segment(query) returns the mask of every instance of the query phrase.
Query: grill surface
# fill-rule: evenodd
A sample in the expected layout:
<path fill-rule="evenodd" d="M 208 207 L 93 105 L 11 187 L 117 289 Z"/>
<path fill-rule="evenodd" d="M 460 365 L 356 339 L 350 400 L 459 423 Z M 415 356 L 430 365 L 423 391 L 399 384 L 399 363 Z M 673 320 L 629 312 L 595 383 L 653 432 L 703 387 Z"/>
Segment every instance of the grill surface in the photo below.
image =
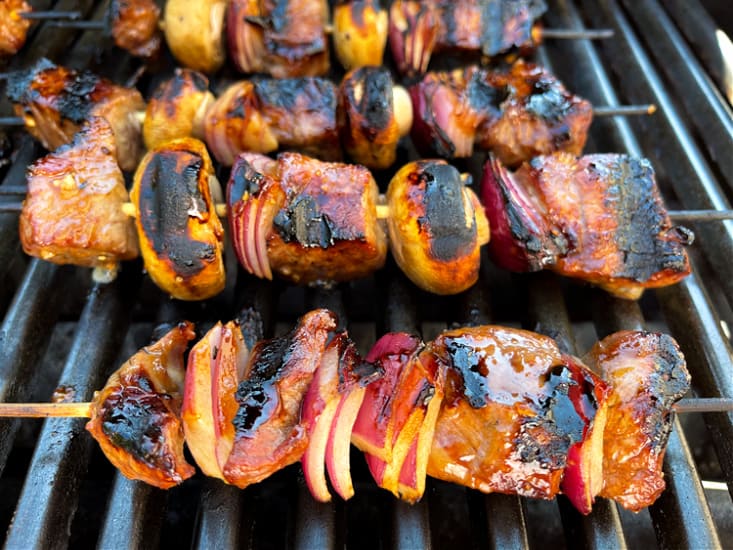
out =
<path fill-rule="evenodd" d="M 733 413 L 715 413 L 678 419 L 669 443 L 665 465 L 668 487 L 655 506 L 634 516 L 605 501 L 597 502 L 592 515 L 583 518 L 565 501 L 530 501 L 504 495 L 484 495 L 432 480 L 421 504 L 403 505 L 373 485 L 362 459 L 354 452 L 355 499 L 322 506 L 311 499 L 296 465 L 243 492 L 199 475 L 167 493 L 130 481 L 113 470 L 84 429 L 84 420 L 0 420 L 0 541 L 8 548 L 100 547 L 295 548 L 562 547 L 638 547 L 713 548 L 733 542 Z M 483 263 L 480 283 L 462 295 L 441 299 L 418 291 L 391 265 L 373 278 L 326 292 L 261 283 L 230 267 L 226 292 L 205 304 L 186 304 L 169 301 L 142 275 L 140 263 L 127 264 L 118 280 L 107 286 L 91 286 L 88 270 L 60 267 L 25 257 L 19 250 L 16 214 L 0 214 L 0 305 L 4 315 L 0 332 L 0 401 L 48 400 L 55 387 L 73 388 L 77 400 L 88 400 L 117 365 L 149 340 L 154 326 L 186 317 L 205 329 L 217 319 L 230 319 L 245 305 L 260 311 L 267 334 L 281 332 L 310 307 L 327 306 L 337 311 L 363 352 L 385 330 L 419 331 L 427 340 L 449 325 L 494 322 L 551 334 L 570 353 L 583 354 L 594 340 L 614 330 L 646 327 L 670 332 L 680 343 L 689 363 L 696 395 L 733 397 L 733 362 L 728 328 L 733 322 L 733 222 L 698 224 L 693 252 L 694 274 L 679 285 L 648 294 L 638 303 L 625 302 L 547 274 L 512 276 Z M 696 0 L 555 0 L 545 21 L 549 27 L 613 27 L 615 38 L 594 44 L 583 41 L 546 44 L 537 55 L 573 90 L 598 105 L 653 102 L 660 108 L 654 117 L 595 120 L 587 150 L 627 152 L 650 157 L 669 207 L 729 209 L 733 186 L 733 116 L 720 91 L 727 81 L 714 29 L 733 27 L 733 19 L 716 23 Z M 90 67 L 121 82 L 134 73 L 137 62 L 110 48 L 100 52 L 98 35 L 39 27 L 12 66 L 23 67 L 41 54 L 73 67 Z M 1 185 L 23 185 L 25 166 L 41 152 L 29 137 L 13 133 L 11 162 L 0 168 Z M 63 1 L 34 3 L 37 8 L 79 9 L 99 20 L 105 3 Z M 158 76 L 144 77 L 139 86 L 145 92 L 156 84 Z M 701 479 L 722 482 L 723 490 L 703 489 Z M 713 13 L 726 13 L 724 1 L 706 3 Z M 479 175 L 480 161 L 459 166 Z"/>

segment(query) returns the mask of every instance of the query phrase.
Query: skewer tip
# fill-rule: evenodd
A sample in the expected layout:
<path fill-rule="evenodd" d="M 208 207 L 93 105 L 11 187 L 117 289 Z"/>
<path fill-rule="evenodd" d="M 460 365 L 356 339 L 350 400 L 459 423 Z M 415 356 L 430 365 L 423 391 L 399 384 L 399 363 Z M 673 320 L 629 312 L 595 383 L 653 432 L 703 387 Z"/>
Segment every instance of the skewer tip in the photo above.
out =
<path fill-rule="evenodd" d="M 653 115 L 657 110 L 657 106 L 654 104 L 640 104 L 638 105 L 603 106 L 594 107 L 593 112 L 594 116 L 621 116 L 644 115 Z"/>
<path fill-rule="evenodd" d="M 543 39 L 587 39 L 592 40 L 613 38 L 614 34 L 614 29 L 566 29 L 544 28 L 541 35 Z"/>

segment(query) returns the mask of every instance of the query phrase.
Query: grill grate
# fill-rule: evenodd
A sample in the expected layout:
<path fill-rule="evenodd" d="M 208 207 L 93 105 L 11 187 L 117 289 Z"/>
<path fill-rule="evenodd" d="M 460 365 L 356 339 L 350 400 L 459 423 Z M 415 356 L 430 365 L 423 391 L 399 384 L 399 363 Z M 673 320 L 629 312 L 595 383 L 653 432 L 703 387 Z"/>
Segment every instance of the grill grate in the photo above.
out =
<path fill-rule="evenodd" d="M 583 518 L 562 497 L 552 502 L 530 501 L 507 495 L 486 495 L 431 480 L 423 502 L 408 507 L 374 486 L 358 453 L 352 458 L 357 496 L 347 503 L 319 504 L 312 500 L 295 466 L 244 492 L 199 476 L 166 493 L 124 478 L 107 463 L 79 420 L 16 421 L 0 418 L 0 542 L 10 549 L 67 547 L 133 548 L 181 545 L 196 548 L 283 547 L 411 548 L 474 547 L 515 548 L 558 546 L 600 548 L 646 547 L 715 548 L 733 534 L 720 526 L 733 512 L 729 493 L 710 501 L 701 486 L 700 475 L 723 481 L 733 490 L 733 413 L 708 413 L 702 430 L 684 430 L 690 419 L 677 419 L 665 460 L 668 488 L 655 505 L 635 516 L 606 501 L 597 502 L 591 515 Z M 231 317 L 244 305 L 258 309 L 268 334 L 280 332 L 308 308 L 325 305 L 337 311 L 362 350 L 387 330 L 420 331 L 427 340 L 449 325 L 493 322 L 528 328 L 553 336 L 570 353 L 583 353 L 595 339 L 615 330 L 648 327 L 669 331 L 683 346 L 698 395 L 733 397 L 733 358 L 727 327 L 733 326 L 733 222 L 698 224 L 693 256 L 695 273 L 679 285 L 647 294 L 640 303 L 625 302 L 546 274 L 512 276 L 483 263 L 480 284 L 457 298 L 434 297 L 417 290 L 392 265 L 372 278 L 327 293 L 262 283 L 231 269 L 225 294 L 203 305 L 171 302 L 140 275 L 140 263 L 126 266 L 114 284 L 90 287 L 88 272 L 24 258 L 18 244 L 17 215 L 0 213 L 0 304 L 4 315 L 0 331 L 0 401 L 23 401 L 62 385 L 74 388 L 78 400 L 88 400 L 118 363 L 146 341 L 154 324 L 188 318 L 202 325 Z M 733 191 L 733 116 L 719 89 L 723 74 L 709 37 L 712 22 L 697 0 L 554 0 L 546 20 L 549 27 L 613 27 L 615 38 L 596 43 L 582 41 L 546 44 L 537 56 L 575 91 L 599 105 L 654 102 L 660 109 L 654 117 L 596 120 L 587 150 L 627 152 L 651 158 L 670 207 L 728 209 Z M 14 65 L 19 67 L 42 55 L 75 67 L 92 67 L 121 82 L 134 72 L 137 62 L 114 51 L 98 54 L 98 35 L 40 26 Z M 12 165 L 0 169 L 1 185 L 22 185 L 26 165 L 41 153 L 31 138 L 14 134 Z M 100 20 L 104 1 L 36 1 L 37 8 L 77 9 Z M 62 366 L 53 360 L 49 345 L 61 322 L 75 326 Z M 479 175 L 479 163 L 467 163 L 464 167 Z M 9 114 L 9 105 L 0 101 L 0 112 Z M 155 82 L 142 81 L 147 91 Z"/>

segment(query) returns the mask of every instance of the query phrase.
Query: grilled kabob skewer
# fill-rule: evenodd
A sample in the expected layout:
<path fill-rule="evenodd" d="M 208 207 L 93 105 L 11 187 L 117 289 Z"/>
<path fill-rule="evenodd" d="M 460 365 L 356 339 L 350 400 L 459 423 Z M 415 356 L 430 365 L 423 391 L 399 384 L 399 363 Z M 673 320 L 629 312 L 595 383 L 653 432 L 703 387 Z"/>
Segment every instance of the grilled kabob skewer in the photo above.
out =
<path fill-rule="evenodd" d="M 491 148 L 506 162 L 528 159 L 536 154 L 562 150 L 578 153 L 583 145 L 590 120 L 590 104 L 568 93 L 556 79 L 538 67 L 518 63 L 509 71 L 484 71 L 474 67 L 449 78 L 436 72 L 408 92 L 393 83 L 388 70 L 368 66 L 348 72 L 338 88 L 328 80 L 317 78 L 242 81 L 232 85 L 215 101 L 205 76 L 190 70 L 179 70 L 155 91 L 143 115 L 140 95 L 97 78 L 92 94 L 86 93 L 95 78 L 91 73 L 77 73 L 41 60 L 34 68 L 12 74 L 8 89 L 16 113 L 22 116 L 22 122 L 49 150 L 70 139 L 86 115 L 107 116 L 108 105 L 114 105 L 108 120 L 116 128 L 124 123 L 125 141 L 118 144 L 123 169 L 129 170 L 141 153 L 135 135 L 141 124 L 145 143 L 149 150 L 169 140 L 192 136 L 206 141 L 214 156 L 223 164 L 231 164 L 238 153 L 249 151 L 267 153 L 282 148 L 293 149 L 328 160 L 341 159 L 341 144 L 355 162 L 379 170 L 392 165 L 400 139 L 411 129 L 413 140 L 425 156 L 466 156 L 472 152 L 474 141 L 482 148 Z M 137 95 L 135 102 L 118 100 L 132 94 Z M 636 112 L 650 112 L 648 106 Z"/>
<path fill-rule="evenodd" d="M 638 300 L 644 289 L 671 285 L 690 274 L 690 265 L 684 246 L 691 244 L 694 236 L 689 229 L 673 225 L 663 205 L 651 164 L 646 160 L 619 154 L 600 154 L 577 157 L 564 153 L 538 157 L 511 173 L 494 157 L 486 163 L 481 184 L 481 196 L 493 233 L 489 253 L 495 263 L 503 268 L 520 272 L 549 269 L 559 274 L 590 282 L 621 298 Z"/>
<path fill-rule="evenodd" d="M 543 38 L 576 39 L 605 39 L 613 36 L 613 31 L 609 29 L 592 30 L 570 29 L 544 29 L 537 21 L 548 10 L 544 0 L 395 0 L 390 7 L 389 32 L 389 45 L 399 72 L 408 76 L 417 76 L 426 72 L 433 54 L 443 51 L 455 53 L 464 56 L 473 54 L 488 59 L 503 56 L 511 58 L 532 53 Z"/>
<path fill-rule="evenodd" d="M 391 8 L 391 23 L 377 0 L 338 1 L 333 9 L 332 25 L 328 23 L 328 3 L 324 0 L 291 0 L 271 3 L 246 0 L 210 0 L 195 2 L 184 0 L 168 0 L 160 23 L 160 10 L 152 0 L 119 1 L 115 0 L 102 21 L 63 20 L 52 24 L 61 27 L 103 31 L 112 36 L 118 46 L 144 58 L 153 57 L 159 49 L 162 29 L 171 52 L 183 66 L 209 73 L 217 71 L 225 60 L 227 46 L 233 63 L 244 73 L 267 73 L 279 78 L 322 75 L 329 71 L 329 46 L 327 35 L 333 32 L 333 41 L 337 56 L 347 70 L 366 65 L 381 66 L 388 35 L 398 67 L 414 72 L 405 54 L 425 57 L 425 71 L 435 37 L 439 48 L 479 49 L 490 56 L 517 45 L 526 53 L 539 40 L 542 30 L 532 22 L 546 10 L 543 2 L 464 0 L 453 7 L 447 2 L 414 3 L 422 13 L 427 6 L 429 29 L 424 28 L 425 22 L 410 21 L 409 16 L 415 17 L 415 9 L 411 2 L 394 2 Z M 560 38 L 607 38 L 612 31 L 572 31 L 560 29 L 543 33 Z M 456 32 L 442 16 L 448 14 L 460 30 Z"/>
<path fill-rule="evenodd" d="M 540 155 L 563 151 L 577 155 L 582 152 L 593 116 L 651 115 L 657 110 L 654 105 L 606 107 L 594 107 L 586 100 L 569 92 L 557 78 L 541 66 L 519 60 L 505 69 L 486 69 L 473 65 L 447 72 L 430 72 L 409 88 L 413 106 L 414 121 L 411 132 L 412 141 L 422 156 L 438 156 L 449 159 L 471 157 L 476 149 L 490 151 L 505 164 L 512 166 Z"/>
<path fill-rule="evenodd" d="M 398 263 L 419 287 L 442 294 L 459 293 L 478 279 L 481 246 L 489 240 L 488 226 L 477 197 L 466 186 L 458 171 L 443 161 L 425 161 L 407 166 L 392 181 L 386 203 L 378 206 L 379 191 L 370 171 L 362 166 L 323 162 L 295 153 L 283 153 L 277 161 L 256 153 L 240 156 L 228 180 L 226 205 L 231 239 L 240 262 L 252 275 L 270 279 L 273 272 L 297 284 L 328 285 L 366 276 L 384 265 L 387 249 L 386 234 L 378 218 L 386 216 L 392 237 L 391 246 Z M 114 141 L 106 120 L 98 117 L 84 127 L 74 142 L 41 159 L 29 169 L 28 195 L 21 212 L 19 232 L 24 251 L 52 262 L 94 267 L 97 280 L 109 280 L 120 261 L 138 256 L 138 241 L 146 270 L 159 287 L 179 300 L 202 300 L 216 295 L 224 287 L 223 231 L 215 205 L 224 200 L 204 144 L 192 137 L 171 141 L 148 152 L 138 167 L 128 204 L 121 171 L 115 163 Z M 409 200 L 412 210 L 399 205 Z M 134 219 L 126 215 L 133 209 Z"/>
<path fill-rule="evenodd" d="M 670 285 L 689 274 L 689 264 L 683 246 L 692 242 L 692 232 L 672 225 L 663 206 L 648 161 L 620 155 L 598 155 L 579 158 L 564 154 L 539 158 L 512 177 L 495 161 L 487 163 L 482 189 L 488 222 L 481 204 L 465 185 L 466 179 L 444 161 L 421 161 L 408 164 L 395 174 L 383 199 L 367 168 L 320 161 L 293 153 L 282 153 L 277 161 L 253 152 L 239 156 L 228 181 L 226 207 L 211 197 L 209 186 L 219 189 L 203 144 L 190 137 L 151 150 L 137 170 L 131 205 L 122 186 L 113 202 L 94 185 L 96 175 L 76 171 L 74 159 L 89 146 L 81 133 L 77 143 L 49 156 L 30 171 L 29 195 L 21 217 L 20 234 L 26 252 L 57 262 L 111 268 L 118 260 L 136 256 L 136 249 L 111 240 L 118 232 L 102 231 L 87 223 L 89 217 L 103 221 L 110 213 L 129 238 L 132 224 L 125 214 L 134 214 L 148 272 L 164 290 L 181 299 L 202 299 L 216 294 L 223 287 L 222 234 L 218 213 L 225 208 L 234 249 L 245 270 L 258 277 L 271 279 L 273 272 L 297 284 L 330 284 L 366 276 L 383 265 L 388 244 L 379 219 L 386 221 L 392 253 L 401 269 L 421 288 L 440 295 L 461 292 L 477 281 L 481 246 L 489 241 L 489 227 L 497 233 L 489 249 L 497 265 L 513 271 L 548 269 L 593 283 L 622 298 L 637 299 L 645 288 Z M 83 201 L 84 209 L 68 207 L 70 201 Z M 115 157 L 107 154 L 103 159 L 108 165 Z"/>
<path fill-rule="evenodd" d="M 134 355 L 113 375 L 91 404 L 0 404 L 0 416 L 28 415 L 35 408 L 42 416 L 92 415 L 88 428 L 110 460 L 128 476 L 167 489 L 195 472 L 182 456 L 184 437 L 203 473 L 243 488 L 262 480 L 278 470 L 301 459 L 312 495 L 323 502 L 331 498 L 323 473 L 327 469 L 335 490 L 345 499 L 353 495 L 347 456 L 349 441 L 362 450 L 377 484 L 404 499 L 416 502 L 423 494 L 426 474 L 487 492 L 499 492 L 550 499 L 562 491 L 582 513 L 588 514 L 597 495 L 612 499 L 634 511 L 652 504 L 664 488 L 661 466 L 674 410 L 685 410 L 678 401 L 689 387 L 689 378 L 678 345 L 668 335 L 628 331 L 616 333 L 597 343 L 585 359 L 597 370 L 588 369 L 579 359 L 562 354 L 553 339 L 519 329 L 485 326 L 448 330 L 427 345 L 407 333 L 390 333 L 379 339 L 363 362 L 345 332 L 336 332 L 336 317 L 327 310 L 315 310 L 302 317 L 293 331 L 283 337 L 261 341 L 249 350 L 237 323 L 217 324 L 192 348 L 184 380 L 183 351 L 194 335 L 190 323 L 181 323 L 158 342 Z M 730 408 L 730 399 L 714 403 Z"/>
<path fill-rule="evenodd" d="M 141 126 L 145 145 L 151 149 L 173 139 L 188 137 L 205 138 L 214 155 L 220 162 L 231 165 L 237 153 L 248 151 L 267 153 L 282 148 L 296 149 L 332 160 L 341 159 L 341 141 L 354 160 L 373 168 L 385 168 L 394 162 L 398 141 L 408 132 L 412 122 L 410 98 L 403 88 L 393 85 L 389 72 L 379 68 L 361 68 L 346 75 L 339 89 L 328 80 L 317 78 L 245 81 L 231 85 L 217 101 L 208 89 L 208 79 L 195 71 L 179 70 L 155 91 L 144 111 L 141 95 L 135 90 L 128 90 L 86 72 L 81 73 L 58 67 L 42 59 L 31 70 L 15 72 L 9 80 L 8 93 L 20 122 L 50 150 L 71 139 L 87 116 L 105 116 L 122 137 L 118 147 L 122 169 L 131 171 L 141 155 L 139 134 Z"/>
<path fill-rule="evenodd" d="M 162 42 L 158 22 L 160 11 L 154 0 L 111 0 L 103 21 L 81 21 L 81 13 L 76 11 L 33 11 L 30 5 L 21 0 L 3 0 L 0 4 L 0 57 L 14 55 L 23 45 L 31 22 L 44 19 L 51 26 L 103 31 L 113 39 L 115 45 L 138 57 L 149 59 L 157 57 Z M 3 32 L 2 25 L 6 27 Z"/>

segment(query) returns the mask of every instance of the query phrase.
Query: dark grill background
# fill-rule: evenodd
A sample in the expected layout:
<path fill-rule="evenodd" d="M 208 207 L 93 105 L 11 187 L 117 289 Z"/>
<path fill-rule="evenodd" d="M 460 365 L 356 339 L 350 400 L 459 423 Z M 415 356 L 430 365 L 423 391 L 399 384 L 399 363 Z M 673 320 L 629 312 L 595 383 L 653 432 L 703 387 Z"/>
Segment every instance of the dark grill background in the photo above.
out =
<path fill-rule="evenodd" d="M 589 517 L 579 516 L 566 501 L 530 501 L 503 495 L 484 495 L 432 480 L 422 502 L 411 508 L 375 487 L 358 452 L 352 456 L 357 496 L 346 504 L 318 505 L 310 497 L 296 465 L 243 492 L 199 475 L 167 493 L 125 479 L 112 468 L 83 429 L 85 420 L 0 420 L 0 541 L 8 548 L 124 548 L 179 547 L 214 548 L 345 547 L 354 548 L 583 547 L 708 548 L 732 544 L 733 414 L 717 413 L 680 418 L 670 440 L 665 467 L 669 487 L 654 506 L 634 516 L 601 499 Z M 733 365 L 728 328 L 733 320 L 733 222 L 694 225 L 698 239 L 693 246 L 694 274 L 678 286 L 646 294 L 639 304 L 615 300 L 598 291 L 544 274 L 516 276 L 496 270 L 485 259 L 480 283 L 462 295 L 441 299 L 415 290 L 392 265 L 371 279 L 343 286 L 331 292 L 297 289 L 257 281 L 230 267 L 226 292 L 205 304 L 173 303 L 141 275 L 141 263 L 128 263 L 115 284 L 92 286 L 88 270 L 54 265 L 25 257 L 19 249 L 16 214 L 0 214 L 0 401 L 48 400 L 56 387 L 74 390 L 77 400 L 87 400 L 121 362 L 149 340 L 156 324 L 188 318 L 204 330 L 217 319 L 230 320 L 243 305 L 259 309 L 268 334 L 282 331 L 311 306 L 332 306 L 364 351 L 384 330 L 419 330 L 427 340 L 448 325 L 491 322 L 528 328 L 554 336 L 571 353 L 583 354 L 595 339 L 617 329 L 646 327 L 668 331 L 683 345 L 698 396 L 733 396 Z M 726 0 L 704 2 L 720 19 L 716 24 L 700 2 L 684 0 L 555 1 L 544 21 L 551 27 L 611 27 L 616 37 L 593 44 L 577 40 L 547 44 L 538 55 L 573 90 L 599 105 L 652 101 L 660 108 L 654 117 L 595 120 L 587 150 L 627 152 L 647 156 L 653 161 L 668 205 L 675 208 L 728 208 L 733 185 L 733 120 L 730 107 L 721 94 L 726 77 L 714 29 L 733 27 L 733 16 Z M 11 67 L 24 67 L 41 55 L 74 67 L 90 67 L 122 83 L 134 73 L 138 62 L 101 43 L 98 34 L 39 27 Z M 19 130 L 3 141 L 2 185 L 23 185 L 25 168 L 42 150 Z M 34 3 L 37 8 L 81 9 L 96 19 L 103 17 L 104 3 L 63 1 Z M 147 93 L 161 77 L 145 75 L 138 85 Z M 722 489 L 702 489 L 701 479 L 723 482 Z M 480 175 L 480 160 L 458 166 Z M 0 113 L 11 114 L 6 101 Z M 381 186 L 390 174 L 380 174 Z"/>

